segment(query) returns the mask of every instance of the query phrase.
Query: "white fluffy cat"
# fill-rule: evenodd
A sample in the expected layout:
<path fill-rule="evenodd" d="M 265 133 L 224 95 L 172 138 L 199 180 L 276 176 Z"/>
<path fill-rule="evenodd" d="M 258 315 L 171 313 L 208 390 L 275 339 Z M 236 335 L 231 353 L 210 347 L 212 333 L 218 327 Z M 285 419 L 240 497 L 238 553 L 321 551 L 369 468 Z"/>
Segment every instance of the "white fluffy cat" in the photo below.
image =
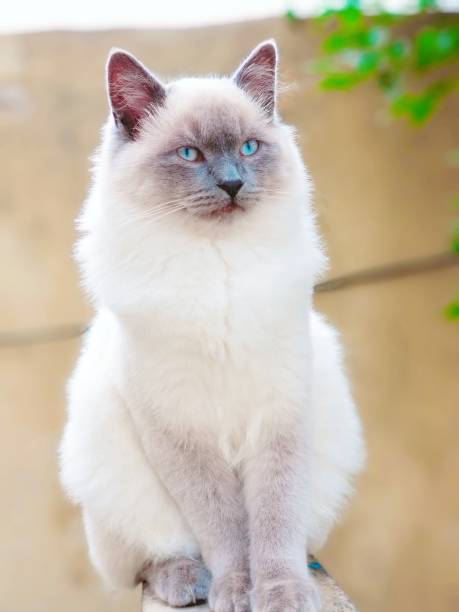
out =
<path fill-rule="evenodd" d="M 81 238 L 76 252 L 96 313 L 68 389 L 69 413 L 61 448 L 62 481 L 71 498 L 82 507 L 91 558 L 101 575 L 116 588 L 144 582 L 149 590 L 172 606 L 183 606 L 206 598 L 215 612 L 317 612 L 321 603 L 306 564 L 306 555 L 321 547 L 351 491 L 351 477 L 360 469 L 364 455 L 360 425 L 343 368 L 338 334 L 312 307 L 312 288 L 325 260 L 315 226 L 310 185 L 291 129 L 280 121 L 276 112 L 277 49 L 271 40 L 257 47 L 231 78 L 183 79 L 164 85 L 128 53 L 113 51 L 108 62 L 108 86 L 112 115 L 106 125 L 94 175 L 94 183 L 80 219 Z"/>

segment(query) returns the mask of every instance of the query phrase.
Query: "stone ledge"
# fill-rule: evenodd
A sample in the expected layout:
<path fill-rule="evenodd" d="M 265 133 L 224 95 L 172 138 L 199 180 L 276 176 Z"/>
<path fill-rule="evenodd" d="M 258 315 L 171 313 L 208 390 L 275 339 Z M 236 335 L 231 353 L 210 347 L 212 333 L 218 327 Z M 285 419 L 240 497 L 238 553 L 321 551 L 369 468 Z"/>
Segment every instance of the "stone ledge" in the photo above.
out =
<path fill-rule="evenodd" d="M 310 556 L 309 561 L 311 572 L 319 587 L 322 599 L 322 607 L 321 612 L 358 612 L 357 608 L 332 577 L 328 573 L 325 569 L 314 557 Z M 168 606 L 163 603 L 144 594 L 142 601 L 142 612 L 158 612 L 175 609 Z M 187 607 L 186 610 L 195 610 L 203 612 L 209 612 L 209 607 L 205 604 L 203 605 Z"/>

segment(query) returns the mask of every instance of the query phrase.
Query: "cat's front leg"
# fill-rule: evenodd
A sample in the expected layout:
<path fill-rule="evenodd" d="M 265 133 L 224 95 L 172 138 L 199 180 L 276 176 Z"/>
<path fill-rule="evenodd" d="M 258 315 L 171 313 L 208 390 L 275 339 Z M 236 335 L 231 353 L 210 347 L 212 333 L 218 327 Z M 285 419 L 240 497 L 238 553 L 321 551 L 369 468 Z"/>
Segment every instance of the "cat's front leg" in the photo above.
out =
<path fill-rule="evenodd" d="M 244 504 L 240 478 L 213 445 L 197 435 L 178 436 L 168 431 L 156 430 L 150 434 L 146 445 L 149 459 L 171 495 L 176 502 L 198 541 L 203 559 L 212 576 L 212 581 L 209 596 L 209 607 L 215 612 L 250 612 L 249 596 L 251 585 L 248 557 L 247 516 Z"/>
<path fill-rule="evenodd" d="M 321 608 L 318 591 L 308 570 L 306 561 L 308 476 L 307 440 L 302 423 L 293 422 L 286 426 L 281 426 L 267 436 L 255 456 L 248 462 L 245 481 L 246 497 L 249 519 L 251 576 L 253 585 L 252 600 L 252 612 L 318 612 Z"/>

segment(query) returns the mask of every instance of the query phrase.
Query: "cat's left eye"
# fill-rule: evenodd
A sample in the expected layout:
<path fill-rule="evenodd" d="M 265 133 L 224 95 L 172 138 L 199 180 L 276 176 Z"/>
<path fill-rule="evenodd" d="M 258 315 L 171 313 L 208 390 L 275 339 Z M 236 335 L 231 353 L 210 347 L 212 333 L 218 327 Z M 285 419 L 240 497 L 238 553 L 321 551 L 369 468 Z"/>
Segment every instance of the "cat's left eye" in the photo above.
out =
<path fill-rule="evenodd" d="M 202 153 L 197 148 L 189 146 L 184 146 L 177 149 L 178 156 L 185 160 L 190 162 L 199 161 L 202 157 Z"/>
<path fill-rule="evenodd" d="M 259 143 L 260 142 L 255 139 L 251 139 L 244 142 L 240 149 L 240 153 L 244 156 L 249 156 L 253 155 L 258 151 L 259 147 Z"/>

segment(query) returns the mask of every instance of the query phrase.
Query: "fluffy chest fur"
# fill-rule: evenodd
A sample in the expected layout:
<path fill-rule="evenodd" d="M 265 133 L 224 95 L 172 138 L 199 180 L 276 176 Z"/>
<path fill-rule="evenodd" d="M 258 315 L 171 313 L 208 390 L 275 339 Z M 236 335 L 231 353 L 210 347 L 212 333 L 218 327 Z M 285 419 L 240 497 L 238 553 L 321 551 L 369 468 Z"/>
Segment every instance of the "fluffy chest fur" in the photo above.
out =
<path fill-rule="evenodd" d="M 186 242 L 155 257 L 155 266 L 150 272 L 150 286 L 141 310 L 118 314 L 117 353 L 120 359 L 118 383 L 132 410 L 141 422 L 141 431 L 147 431 L 154 423 L 175 429 L 196 430 L 217 440 L 227 456 L 247 451 L 242 448 L 254 444 L 263 426 L 279 419 L 306 402 L 309 365 L 309 286 L 304 264 L 304 249 L 299 250 L 293 245 L 281 254 L 252 243 L 247 247 L 233 242 L 209 241 L 189 250 Z"/>

